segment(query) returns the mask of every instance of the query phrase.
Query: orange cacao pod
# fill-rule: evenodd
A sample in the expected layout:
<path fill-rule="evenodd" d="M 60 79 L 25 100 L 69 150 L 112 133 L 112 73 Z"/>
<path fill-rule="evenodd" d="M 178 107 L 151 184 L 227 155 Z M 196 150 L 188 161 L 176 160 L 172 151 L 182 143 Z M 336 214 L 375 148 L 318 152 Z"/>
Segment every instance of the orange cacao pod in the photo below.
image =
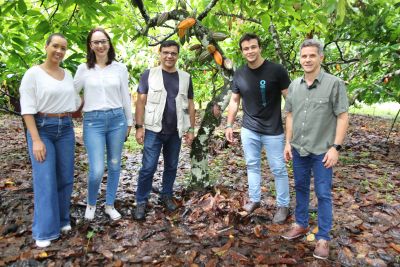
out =
<path fill-rule="evenodd" d="M 187 18 L 183 20 L 178 24 L 178 29 L 182 29 L 184 30 L 189 28 L 193 26 L 196 22 L 197 21 L 193 18 Z"/>
<path fill-rule="evenodd" d="M 215 51 L 213 55 L 214 59 L 217 64 L 221 66 L 223 62 L 223 60 L 222 55 L 218 52 L 220 51 Z"/>

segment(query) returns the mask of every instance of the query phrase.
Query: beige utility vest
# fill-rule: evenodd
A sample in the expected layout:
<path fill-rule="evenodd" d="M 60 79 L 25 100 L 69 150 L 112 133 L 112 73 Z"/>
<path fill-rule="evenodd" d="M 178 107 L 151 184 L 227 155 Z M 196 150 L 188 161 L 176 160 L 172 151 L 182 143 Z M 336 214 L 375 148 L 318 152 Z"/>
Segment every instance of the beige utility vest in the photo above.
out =
<path fill-rule="evenodd" d="M 148 81 L 149 88 L 147 96 L 147 100 L 145 108 L 145 118 L 144 123 L 146 129 L 156 132 L 160 132 L 162 128 L 162 119 L 167 97 L 167 92 L 164 86 L 162 71 L 161 65 L 150 69 Z M 190 120 L 188 106 L 188 94 L 190 79 L 190 75 L 186 72 L 177 69 L 179 77 L 179 90 L 175 99 L 176 105 L 177 129 L 180 137 L 190 128 Z"/>

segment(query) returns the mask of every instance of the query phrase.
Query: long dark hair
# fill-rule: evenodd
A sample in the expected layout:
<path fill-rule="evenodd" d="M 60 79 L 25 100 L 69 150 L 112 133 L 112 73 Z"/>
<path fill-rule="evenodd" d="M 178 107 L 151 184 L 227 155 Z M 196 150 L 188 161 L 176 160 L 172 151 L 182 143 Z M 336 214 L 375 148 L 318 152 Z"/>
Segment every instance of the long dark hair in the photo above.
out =
<path fill-rule="evenodd" d="M 102 28 L 98 27 L 96 27 L 90 31 L 87 37 L 87 56 L 86 54 L 87 63 L 86 63 L 89 69 L 94 68 L 96 61 L 96 57 L 94 52 L 91 48 L 90 46 L 91 40 L 92 35 L 96 32 L 98 31 L 103 33 L 107 38 L 109 43 L 109 48 L 107 56 L 108 56 L 108 61 L 107 59 L 106 65 L 110 65 L 115 58 L 115 51 L 111 41 L 111 39 L 107 32 Z"/>

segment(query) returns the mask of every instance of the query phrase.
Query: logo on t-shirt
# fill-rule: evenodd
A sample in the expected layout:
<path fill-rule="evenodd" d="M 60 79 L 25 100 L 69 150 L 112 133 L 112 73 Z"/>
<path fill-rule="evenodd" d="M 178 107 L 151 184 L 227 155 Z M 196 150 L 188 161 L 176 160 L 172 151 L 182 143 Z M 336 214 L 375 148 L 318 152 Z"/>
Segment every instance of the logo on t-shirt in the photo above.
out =
<path fill-rule="evenodd" d="M 260 80 L 260 88 L 262 99 L 262 104 L 265 108 L 267 103 L 266 100 L 266 81 L 264 80 Z"/>

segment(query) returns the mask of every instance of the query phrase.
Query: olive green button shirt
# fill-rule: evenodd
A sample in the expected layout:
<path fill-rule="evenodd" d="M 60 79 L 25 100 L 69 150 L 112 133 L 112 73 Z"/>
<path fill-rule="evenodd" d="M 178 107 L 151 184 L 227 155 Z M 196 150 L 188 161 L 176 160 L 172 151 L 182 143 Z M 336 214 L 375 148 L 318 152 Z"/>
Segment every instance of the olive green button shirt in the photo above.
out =
<path fill-rule="evenodd" d="M 292 82 L 288 89 L 288 95 L 286 99 L 285 110 L 292 113 L 293 123 L 293 136 L 290 144 L 298 151 L 301 156 L 306 156 L 310 154 L 320 155 L 327 152 L 334 142 L 336 132 L 337 116 L 342 113 L 348 111 L 348 101 L 345 84 L 342 80 L 321 70 L 321 71 L 311 86 L 308 86 L 303 77 L 299 77 Z"/>

